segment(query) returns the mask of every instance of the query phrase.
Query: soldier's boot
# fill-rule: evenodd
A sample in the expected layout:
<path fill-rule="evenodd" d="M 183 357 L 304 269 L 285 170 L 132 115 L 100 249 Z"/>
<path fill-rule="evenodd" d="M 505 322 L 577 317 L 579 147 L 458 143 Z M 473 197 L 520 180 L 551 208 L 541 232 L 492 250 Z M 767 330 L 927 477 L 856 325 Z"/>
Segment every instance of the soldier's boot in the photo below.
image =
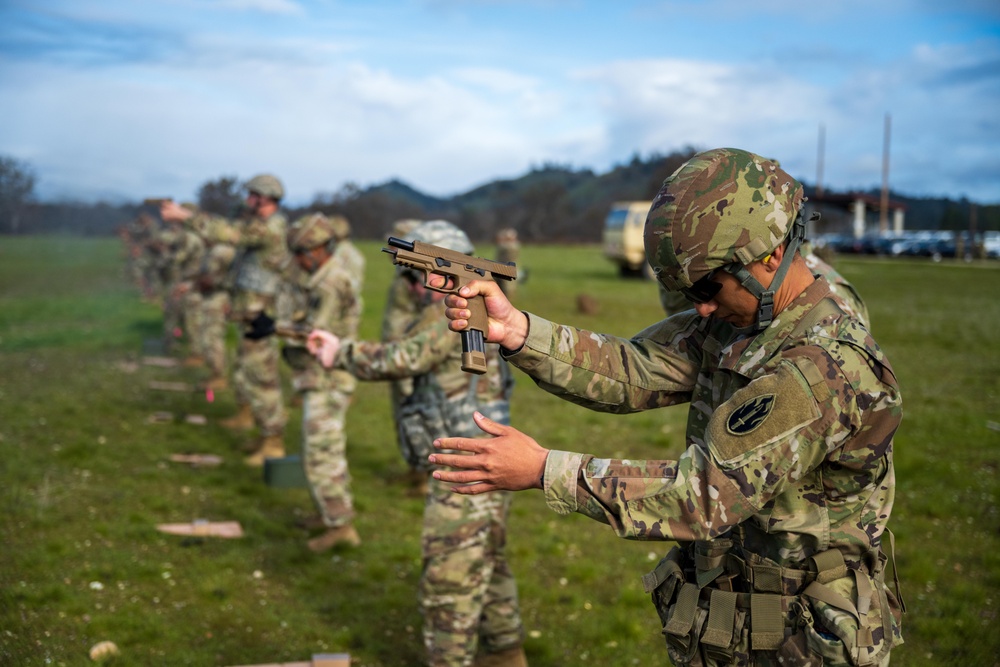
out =
<path fill-rule="evenodd" d="M 298 527 L 310 531 L 321 530 L 319 529 L 327 528 L 322 516 L 318 514 L 313 514 L 298 520 L 294 523 Z"/>
<path fill-rule="evenodd" d="M 249 404 L 245 404 L 240 406 L 238 413 L 232 417 L 227 419 L 221 420 L 220 424 L 227 429 L 244 431 L 252 429 L 255 425 L 252 411 Z"/>
<path fill-rule="evenodd" d="M 528 667 L 527 659 L 522 646 L 517 647 L 493 653 L 487 653 L 477 657 L 473 663 L 473 667 Z"/>
<path fill-rule="evenodd" d="M 249 456 L 244 459 L 245 463 L 250 466 L 259 467 L 263 465 L 265 459 L 270 458 L 281 458 L 285 456 L 285 450 L 283 437 L 279 435 L 265 436 L 259 442 L 259 447 Z"/>
<path fill-rule="evenodd" d="M 308 541 L 308 547 L 312 552 L 320 553 L 328 550 L 337 545 L 344 544 L 354 547 L 360 546 L 361 542 L 360 537 L 352 524 L 349 524 L 328 529 L 325 533 L 324 533 Z"/>

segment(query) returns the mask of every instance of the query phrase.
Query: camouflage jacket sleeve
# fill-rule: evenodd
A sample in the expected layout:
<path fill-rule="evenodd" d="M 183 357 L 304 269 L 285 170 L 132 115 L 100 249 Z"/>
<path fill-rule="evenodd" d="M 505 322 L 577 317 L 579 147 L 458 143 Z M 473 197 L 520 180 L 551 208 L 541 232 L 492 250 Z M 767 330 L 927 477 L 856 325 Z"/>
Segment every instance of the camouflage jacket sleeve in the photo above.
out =
<path fill-rule="evenodd" d="M 890 368 L 881 362 L 874 343 L 863 341 L 864 331 L 851 318 L 816 337 L 793 340 L 770 356 L 747 351 L 746 356 L 756 358 L 754 374 L 709 409 L 705 427 L 688 431 L 688 447 L 677 461 L 598 459 L 584 454 L 550 451 L 543 480 L 547 504 L 558 513 L 578 512 L 611 525 L 620 536 L 636 539 L 698 540 L 716 537 L 743 523 L 771 536 L 779 559 L 797 550 L 827 548 L 832 540 L 859 545 L 860 552 L 878 536 L 865 532 L 884 523 L 892 504 L 891 443 L 901 415 L 898 390 Z M 621 359 L 620 369 L 630 369 L 639 349 L 652 358 L 660 355 L 649 342 L 672 331 L 665 339 L 683 343 L 699 339 L 673 328 L 684 315 L 669 319 L 629 341 L 597 337 L 601 345 L 614 348 L 588 359 L 557 351 L 551 364 L 572 367 L 571 373 L 545 375 L 587 397 L 581 404 L 602 408 L 616 394 L 633 401 L 653 395 L 651 388 L 676 382 L 677 363 L 667 354 L 663 380 L 653 378 L 624 384 L 628 389 L 603 390 L 609 376 L 622 371 L 608 372 Z M 552 340 L 580 340 L 549 324 Z M 647 361 L 639 378 L 658 373 Z M 550 365 L 539 358 L 533 363 L 535 374 Z M 532 337 L 545 332 L 532 318 Z M 865 511 L 875 514 L 875 521 L 861 519 Z M 527 349 L 514 356 L 538 354 Z M 648 387 L 637 393 L 635 383 Z"/>
<path fill-rule="evenodd" d="M 600 334 L 553 323 L 529 313 L 529 335 L 521 350 L 507 356 L 508 361 L 527 373 L 542 388 L 564 399 L 597 411 L 620 413 L 630 413 L 688 401 L 697 381 L 702 351 L 703 331 L 695 324 L 699 317 L 691 311 L 666 319 L 629 339 Z"/>
<path fill-rule="evenodd" d="M 772 372 L 755 379 L 714 411 L 703 442 L 692 443 L 676 461 L 598 459 L 585 455 L 551 451 L 546 464 L 544 483 L 547 504 L 559 514 L 575 511 L 611 525 L 620 536 L 637 539 L 698 540 L 715 538 L 762 512 L 763 508 L 788 492 L 800 507 L 809 507 L 801 498 L 818 492 L 824 481 L 814 479 L 813 472 L 823 463 L 828 454 L 860 430 L 861 417 L 857 395 L 832 395 L 828 388 L 836 382 L 828 382 L 810 370 L 819 368 L 814 362 L 788 358 Z M 799 521 L 829 525 L 813 511 L 798 517 Z M 841 377 L 841 390 L 851 393 Z"/>
<path fill-rule="evenodd" d="M 346 370 L 361 380 L 395 380 L 423 375 L 434 370 L 454 356 L 460 345 L 460 337 L 447 328 L 447 320 L 443 314 L 429 321 L 429 325 L 416 331 L 397 341 L 391 342 L 357 341 L 344 341 L 336 361 L 336 367 Z"/>

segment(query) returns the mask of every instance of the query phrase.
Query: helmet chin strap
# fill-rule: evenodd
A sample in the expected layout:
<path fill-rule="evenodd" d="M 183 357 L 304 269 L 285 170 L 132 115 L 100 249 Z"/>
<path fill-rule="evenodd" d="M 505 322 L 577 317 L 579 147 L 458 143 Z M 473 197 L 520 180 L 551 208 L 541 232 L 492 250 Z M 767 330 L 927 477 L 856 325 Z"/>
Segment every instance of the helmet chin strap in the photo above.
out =
<path fill-rule="evenodd" d="M 776 292 L 780 287 L 786 274 L 792 263 L 794 255 L 805 236 L 805 222 L 800 213 L 794 222 L 787 246 L 781 263 L 770 285 L 770 289 L 765 289 L 743 264 L 732 274 L 740 281 L 743 286 L 757 298 L 758 302 L 756 321 L 749 329 L 753 332 L 758 332 L 767 328 L 773 320 L 774 296 Z"/>

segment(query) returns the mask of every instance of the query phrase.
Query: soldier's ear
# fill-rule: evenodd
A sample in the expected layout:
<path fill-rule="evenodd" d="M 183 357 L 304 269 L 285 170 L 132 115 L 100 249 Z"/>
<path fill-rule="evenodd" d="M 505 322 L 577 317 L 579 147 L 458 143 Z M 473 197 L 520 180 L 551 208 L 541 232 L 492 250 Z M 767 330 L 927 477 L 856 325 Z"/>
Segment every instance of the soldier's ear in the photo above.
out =
<path fill-rule="evenodd" d="M 769 272 L 776 272 L 780 266 L 786 249 L 783 243 L 781 244 L 760 261 Z"/>

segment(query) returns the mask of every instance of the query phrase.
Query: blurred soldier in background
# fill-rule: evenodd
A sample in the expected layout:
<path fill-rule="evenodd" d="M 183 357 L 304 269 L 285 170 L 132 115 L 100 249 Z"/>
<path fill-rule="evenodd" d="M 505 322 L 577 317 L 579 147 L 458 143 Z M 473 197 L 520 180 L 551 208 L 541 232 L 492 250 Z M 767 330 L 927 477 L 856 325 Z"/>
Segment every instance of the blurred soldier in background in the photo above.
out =
<path fill-rule="evenodd" d="M 201 315 L 202 323 L 200 349 L 209 372 L 208 389 L 216 391 L 228 388 L 227 375 L 226 326 L 231 309 L 230 286 L 228 280 L 236 253 L 234 242 L 237 238 L 234 226 L 226 219 L 220 216 L 209 216 L 205 223 L 205 237 L 208 247 L 196 282 L 201 295 Z"/>
<path fill-rule="evenodd" d="M 356 383 L 354 376 L 342 370 L 326 371 L 306 348 L 304 338 L 287 340 L 281 353 L 293 370 L 293 388 L 302 395 L 302 457 L 307 480 L 319 513 L 318 524 L 327 530 L 307 544 L 312 551 L 321 552 L 340 544 L 360 545 L 360 538 L 353 525 L 354 511 L 346 452 L 345 421 Z M 301 287 L 306 295 L 304 312 L 287 326 L 290 331 L 307 333 L 315 328 L 327 330 L 341 337 L 356 338 L 361 315 L 364 258 L 348 239 L 350 229 L 346 218 L 315 213 L 301 218 L 288 228 L 288 246 L 303 274 Z M 277 332 L 281 336 L 287 323 L 278 320 Z"/>
<path fill-rule="evenodd" d="M 496 235 L 496 252 L 495 261 L 503 263 L 518 263 L 520 254 L 520 245 L 516 229 L 508 227 L 500 229 Z M 503 292 L 510 298 L 515 298 L 517 287 L 517 283 L 521 282 L 519 274 L 518 280 L 506 280 L 500 281 L 500 286 Z"/>
<path fill-rule="evenodd" d="M 390 286 L 383 315 L 381 338 L 382 342 L 392 342 L 401 339 L 418 316 L 421 309 L 412 289 L 409 281 L 402 271 L 402 267 L 396 267 L 396 271 Z M 400 437 L 397 429 L 397 444 L 408 467 L 406 479 L 414 496 L 424 497 L 428 490 L 427 467 L 420 457 L 409 449 L 407 441 Z M 398 423 L 400 406 L 404 399 L 412 393 L 413 383 L 412 377 L 390 381 L 390 397 L 394 423 Z M 403 219 L 395 222 L 390 235 L 397 238 L 406 238 L 422 221 L 415 219 Z"/>
<path fill-rule="evenodd" d="M 858 290 L 831 265 L 825 261 L 817 254 L 813 250 L 812 244 L 808 241 L 803 241 L 800 251 L 808 267 L 815 276 L 824 278 L 830 283 L 831 291 L 843 300 L 847 311 L 858 319 L 867 328 L 872 328 L 867 307 Z"/>
<path fill-rule="evenodd" d="M 128 275 L 138 288 L 144 300 L 154 300 L 158 294 L 159 286 L 155 278 L 155 264 L 150 245 L 158 233 L 156 220 L 146 212 L 142 212 L 124 228 L 122 238 L 126 245 Z"/>
<path fill-rule="evenodd" d="M 195 205 L 190 203 L 179 204 L 170 199 L 160 202 L 160 214 L 166 226 L 158 239 L 161 273 L 164 283 L 164 344 L 167 351 L 174 351 L 176 342 L 187 332 L 186 311 L 186 301 L 205 249 L 204 243 L 200 237 L 187 223 L 196 209 Z"/>
<path fill-rule="evenodd" d="M 489 319 L 489 340 L 502 345 L 508 358 L 553 394 L 594 410 L 627 413 L 688 402 L 687 450 L 675 461 L 616 460 L 546 449 L 518 430 L 477 417 L 477 424 L 495 439 L 444 438 L 437 445 L 463 454 L 434 454 L 431 462 L 460 469 L 433 473 L 461 494 L 540 488 L 548 505 L 559 514 L 577 512 L 611 526 L 620 537 L 678 542 L 643 582 L 659 614 L 672 663 L 699 667 L 805 665 L 888 665 L 891 648 L 901 643 L 902 603 L 886 581 L 893 557 L 888 523 L 894 500 L 893 436 L 902 418 L 900 390 L 889 362 L 872 337 L 823 277 L 814 277 L 798 250 L 806 225 L 800 213 L 804 188 L 774 162 L 739 149 L 717 149 L 697 154 L 666 179 L 649 212 L 644 233 L 646 256 L 666 289 L 685 293 L 693 308 L 656 323 L 629 339 L 558 325 L 514 308 L 492 281 L 475 281 L 447 300 L 453 329 L 462 330 L 468 324 L 468 298 L 484 295 Z"/>
<path fill-rule="evenodd" d="M 522 646 L 523 637 L 516 583 L 505 558 L 506 525 L 511 495 L 505 491 L 473 497 L 453 494 L 449 485 L 431 479 L 426 501 L 422 539 L 423 565 L 420 587 L 420 600 L 424 623 L 423 633 L 430 666 L 469 666 L 519 667 L 527 665 Z M 310 335 L 310 345 L 326 366 L 345 369 L 363 380 L 414 379 L 413 391 L 400 405 L 398 428 L 409 449 L 418 454 L 424 469 L 433 439 L 457 432 L 473 437 L 477 431 L 471 415 L 477 410 L 502 423 L 509 423 L 509 399 L 513 380 L 495 345 L 487 346 L 488 372 L 481 376 L 461 371 L 461 338 L 450 332 L 444 319 L 443 294 L 425 289 L 422 274 L 403 272 L 421 312 L 400 340 L 386 343 L 343 341 L 327 332 L 317 331 Z M 450 223 L 439 220 L 422 223 L 407 237 L 471 255 L 474 248 L 465 233 Z M 485 653 L 473 664 L 479 646 Z"/>
<path fill-rule="evenodd" d="M 284 187 L 274 175 L 263 174 L 253 177 L 247 184 L 246 207 L 248 218 L 239 222 L 235 239 L 237 254 L 233 267 L 232 317 L 241 329 L 237 350 L 233 380 L 239 411 L 234 417 L 222 423 L 229 428 L 248 430 L 256 424 L 260 437 L 252 446 L 254 456 L 249 462 L 261 462 L 264 457 L 284 457 L 283 433 L 288 417 L 283 403 L 279 366 L 279 342 L 273 334 L 273 319 L 276 314 L 277 297 L 282 278 L 291 261 L 286 244 L 287 222 L 278 205 L 284 194 Z"/>

